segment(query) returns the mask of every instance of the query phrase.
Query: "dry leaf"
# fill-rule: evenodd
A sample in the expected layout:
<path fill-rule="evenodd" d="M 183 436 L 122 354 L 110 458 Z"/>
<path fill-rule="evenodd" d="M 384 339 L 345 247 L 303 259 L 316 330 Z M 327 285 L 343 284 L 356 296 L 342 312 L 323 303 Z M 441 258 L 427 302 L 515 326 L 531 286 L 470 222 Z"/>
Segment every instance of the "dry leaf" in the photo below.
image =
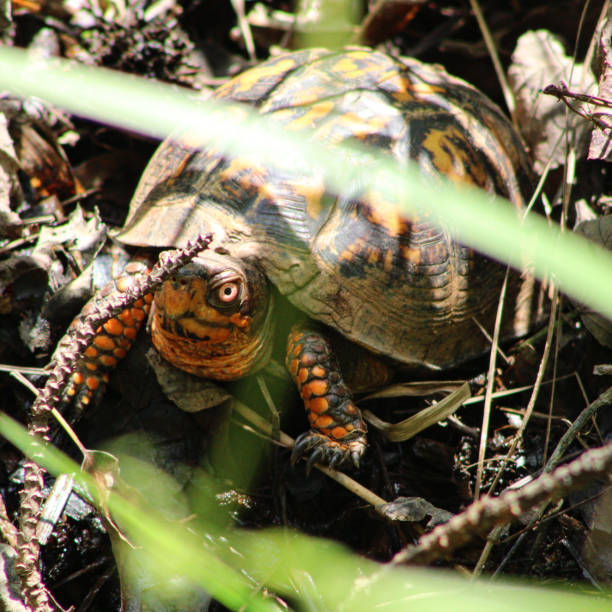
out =
<path fill-rule="evenodd" d="M 192 413 L 215 407 L 230 399 L 231 395 L 223 388 L 211 381 L 191 375 L 176 368 L 161 358 L 155 349 L 150 349 L 146 355 L 147 360 L 153 369 L 159 383 L 165 395 L 181 410 Z"/>
<path fill-rule="evenodd" d="M 400 422 L 392 424 L 381 420 L 368 410 L 363 411 L 363 415 L 366 421 L 384 434 L 390 440 L 396 442 L 404 441 L 413 437 L 425 429 L 445 419 L 456 412 L 471 395 L 469 386 L 467 382 L 441 400 L 431 406 Z"/>
<path fill-rule="evenodd" d="M 423 498 L 417 497 L 399 497 L 391 502 L 378 507 L 377 510 L 390 520 L 408 522 L 417 522 L 422 521 L 425 517 L 430 517 L 426 527 L 431 528 L 448 521 L 454 515 L 446 510 L 438 508 Z"/>
<path fill-rule="evenodd" d="M 8 131 L 8 122 L 4 114 L 0 113 L 0 236 L 6 236 L 10 227 L 20 225 L 20 220 L 17 214 L 11 210 L 11 206 L 20 196 L 20 189 L 17 177 L 17 172 L 19 168 L 19 164 L 16 157 L 13 142 Z"/>
<path fill-rule="evenodd" d="M 563 146 L 559 146 L 563 132 L 566 127 L 566 106 L 555 97 L 543 94 L 541 90 L 550 85 L 564 84 L 571 90 L 586 94 L 593 93 L 595 88 L 594 76 L 589 69 L 580 64 L 574 64 L 572 58 L 566 55 L 564 47 L 558 37 L 545 30 L 526 32 L 520 38 L 512 58 L 512 63 L 508 71 L 509 82 L 517 101 L 515 119 L 530 150 L 536 172 L 541 173 L 550 159 L 552 162 L 551 169 L 563 165 L 565 152 Z M 592 126 L 591 121 L 572 113 L 569 117 L 575 133 L 579 156 L 585 157 Z"/>
<path fill-rule="evenodd" d="M 608 100 L 612 102 L 612 53 L 611 49 L 612 25 L 612 5 L 609 5 L 607 18 L 600 33 L 598 50 L 599 70 L 598 97 Z M 612 160 L 612 128 L 595 128 L 592 132 L 588 155 L 588 159 Z M 612 120 L 612 108 L 599 107 L 592 110 L 593 114 L 600 119 L 605 119 L 608 125 Z"/>
<path fill-rule="evenodd" d="M 576 232 L 581 234 L 591 241 L 609 250 L 612 249 L 612 215 L 608 215 L 594 220 L 585 221 L 579 224 L 575 229 Z M 597 313 L 591 312 L 581 306 L 581 318 L 584 325 L 595 338 L 604 346 L 612 348 L 612 322 L 608 319 Z"/>

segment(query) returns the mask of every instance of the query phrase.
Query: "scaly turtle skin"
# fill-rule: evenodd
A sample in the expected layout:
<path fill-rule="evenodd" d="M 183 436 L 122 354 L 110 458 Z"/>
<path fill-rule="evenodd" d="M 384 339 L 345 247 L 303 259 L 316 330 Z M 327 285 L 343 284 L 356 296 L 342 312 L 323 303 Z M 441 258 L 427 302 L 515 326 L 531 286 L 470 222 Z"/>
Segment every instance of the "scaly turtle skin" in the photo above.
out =
<path fill-rule="evenodd" d="M 158 148 L 141 180 L 119 239 L 127 245 L 162 248 L 182 246 L 199 234 L 213 232 L 213 246 L 163 285 L 151 300 L 150 328 L 154 345 L 166 360 L 189 373 L 218 380 L 232 380 L 260 369 L 269 357 L 275 316 L 268 281 L 320 326 L 294 329 L 288 343 L 287 366 L 303 398 L 312 428 L 298 439 L 294 457 L 309 453 L 311 461 L 358 463 L 365 447 L 366 429 L 325 332 L 327 327 L 373 353 L 408 367 L 447 368 L 484 352 L 490 344 L 477 325 L 492 331 L 504 267 L 455 242 L 426 215 L 409 219 L 375 194 L 370 200 L 354 184 L 346 193 L 334 194 L 316 171 L 298 160 L 295 173 L 266 167 L 249 158 L 225 156 L 215 149 L 197 150 L 169 139 Z M 316 141 L 333 144 L 353 141 L 383 149 L 399 160 L 414 159 L 424 174 L 431 175 L 433 198 L 437 174 L 502 195 L 519 211 L 531 186 L 529 166 L 519 138 L 498 108 L 470 85 L 434 67 L 363 48 L 334 52 L 316 49 L 276 57 L 240 75 L 215 91 L 216 99 L 246 103 L 291 132 L 309 131 Z M 109 322 L 96 338 L 68 393 L 86 403 L 123 352 L 141 314 L 132 313 Z M 532 319 L 529 286 L 518 274 L 510 274 L 502 336 L 525 334 Z"/>

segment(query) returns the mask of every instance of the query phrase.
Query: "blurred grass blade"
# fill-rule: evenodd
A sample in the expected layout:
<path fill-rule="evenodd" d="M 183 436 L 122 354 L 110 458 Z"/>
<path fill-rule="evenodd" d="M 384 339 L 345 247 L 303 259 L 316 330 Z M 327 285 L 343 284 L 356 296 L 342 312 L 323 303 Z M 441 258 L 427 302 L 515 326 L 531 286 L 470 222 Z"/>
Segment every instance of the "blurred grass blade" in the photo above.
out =
<path fill-rule="evenodd" d="M 163 581 L 169 576 L 180 575 L 199 585 L 220 602 L 232 610 L 246 609 L 264 612 L 277 612 L 280 608 L 273 600 L 265 598 L 253 584 L 237 570 L 230 567 L 215 554 L 206 549 L 201 538 L 197 537 L 179 522 L 166 521 L 152 508 L 145 510 L 112 492 L 107 498 L 104 494 L 104 505 L 110 509 L 112 516 L 126 533 L 131 541 L 144 549 L 138 552 L 138 564 L 147 555 L 147 568 L 155 580 Z M 26 455 L 32 456 L 52 474 L 75 473 L 75 482 L 94 495 L 99 489 L 95 481 L 81 470 L 78 465 L 50 445 L 41 444 L 29 436 L 21 426 L 4 414 L 0 413 L 0 433 Z"/>
<path fill-rule="evenodd" d="M 50 62 L 40 60 L 14 49 L 0 49 L 0 86 L 24 95 L 37 95 L 72 112 L 161 137 L 175 129 L 188 132 L 190 141 L 211 141 L 231 152 L 255 156 L 266 163 L 291 165 L 297 158 L 296 150 L 313 165 L 321 167 L 333 187 L 340 189 L 342 184 L 376 187 L 391 199 L 397 198 L 413 211 L 424 210 L 437 216 L 455 230 L 459 238 L 494 257 L 520 267 L 531 261 L 539 277 L 552 272 L 565 292 L 612 318 L 612 290 L 609 281 L 612 266 L 612 256 L 576 237 L 549 229 L 543 220 L 531 217 L 521 225 L 510 208 L 492 206 L 490 196 L 474 189 L 458 187 L 443 180 L 434 185 L 424 180 L 415 168 L 401 168 L 383 157 L 354 151 L 343 154 L 283 132 L 269 122 L 250 118 L 242 111 L 243 119 L 238 122 L 234 113 L 224 113 L 220 105 L 199 100 L 191 93 L 106 70 L 88 68 L 57 60 Z"/>
<path fill-rule="evenodd" d="M 291 530 L 268 530 L 251 533 L 229 530 L 216 540 L 215 555 L 207 549 L 207 540 L 180 523 L 165 521 L 152 508 L 145 512 L 137 505 L 112 492 L 107 501 L 114 517 L 139 547 L 135 552 L 136 561 L 160 579 L 179 575 L 200 585 L 229 609 L 268 612 L 284 610 L 273 598 L 264 596 L 265 587 L 297 604 L 297 609 L 313 609 L 337 612 L 368 612 L 372 610 L 424 612 L 447 609 L 456 612 L 490 612 L 494 600 L 496 612 L 540 612 L 545 609 L 560 612 L 602 612 L 610 607 L 605 595 L 590 597 L 566 590 L 560 591 L 517 584 L 469 582 L 459 576 L 436 570 L 396 567 L 378 564 L 348 552 L 338 544 L 298 534 Z M 96 489 L 92 479 L 78 470 L 78 466 L 51 446 L 41 445 L 28 436 L 24 429 L 5 415 L 0 414 L 0 433 L 26 454 L 36 453 L 38 459 L 52 473 L 75 472 L 75 480 L 90 490 Z M 240 568 L 229 567 L 232 559 L 240 564 Z"/>
<path fill-rule="evenodd" d="M 189 143 L 211 142 L 229 152 L 257 159 L 259 163 L 295 169 L 306 163 L 323 171 L 333 189 L 359 186 L 361 194 L 371 188 L 390 201 L 398 201 L 407 214 L 423 211 L 453 230 L 460 240 L 497 259 L 505 261 L 518 268 L 528 265 L 540 278 L 552 273 L 564 292 L 612 319 L 612 255 L 575 235 L 549 228 L 545 220 L 531 214 L 522 224 L 510 207 L 492 205 L 491 196 L 476 189 L 463 186 L 459 187 L 444 179 L 432 184 L 431 178 L 424 178 L 412 164 L 401 168 L 386 156 L 354 147 L 331 148 L 285 133 L 271 122 L 255 116 L 247 110 L 211 102 L 198 100 L 193 93 L 103 69 L 92 69 L 61 60 L 46 61 L 16 49 L 0 48 L 0 88 L 25 96 L 38 96 L 73 113 L 161 137 L 175 130 L 188 134 Z"/>

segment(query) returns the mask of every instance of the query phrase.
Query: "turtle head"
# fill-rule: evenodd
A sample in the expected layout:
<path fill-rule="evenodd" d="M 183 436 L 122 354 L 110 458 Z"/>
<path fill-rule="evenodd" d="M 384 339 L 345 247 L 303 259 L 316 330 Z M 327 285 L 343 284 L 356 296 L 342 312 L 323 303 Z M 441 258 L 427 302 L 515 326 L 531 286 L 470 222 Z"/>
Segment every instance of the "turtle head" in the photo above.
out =
<path fill-rule="evenodd" d="M 266 277 L 254 259 L 233 257 L 222 251 L 218 252 L 205 251 L 164 282 L 154 295 L 150 322 L 152 342 L 163 358 L 180 369 L 199 376 L 216 380 L 233 380 L 255 371 L 266 364 L 272 348 L 272 299 Z"/>

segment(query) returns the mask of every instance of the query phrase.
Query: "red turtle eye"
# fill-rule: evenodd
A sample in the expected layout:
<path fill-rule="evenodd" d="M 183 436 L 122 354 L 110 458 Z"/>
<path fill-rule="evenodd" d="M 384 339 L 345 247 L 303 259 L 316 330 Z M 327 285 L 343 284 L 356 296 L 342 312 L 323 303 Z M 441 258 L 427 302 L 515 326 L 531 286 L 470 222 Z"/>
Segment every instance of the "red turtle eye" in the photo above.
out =
<path fill-rule="evenodd" d="M 230 303 L 234 301 L 239 295 L 239 284 L 235 282 L 226 282 L 219 287 L 217 291 L 217 295 L 219 300 L 224 303 Z"/>

